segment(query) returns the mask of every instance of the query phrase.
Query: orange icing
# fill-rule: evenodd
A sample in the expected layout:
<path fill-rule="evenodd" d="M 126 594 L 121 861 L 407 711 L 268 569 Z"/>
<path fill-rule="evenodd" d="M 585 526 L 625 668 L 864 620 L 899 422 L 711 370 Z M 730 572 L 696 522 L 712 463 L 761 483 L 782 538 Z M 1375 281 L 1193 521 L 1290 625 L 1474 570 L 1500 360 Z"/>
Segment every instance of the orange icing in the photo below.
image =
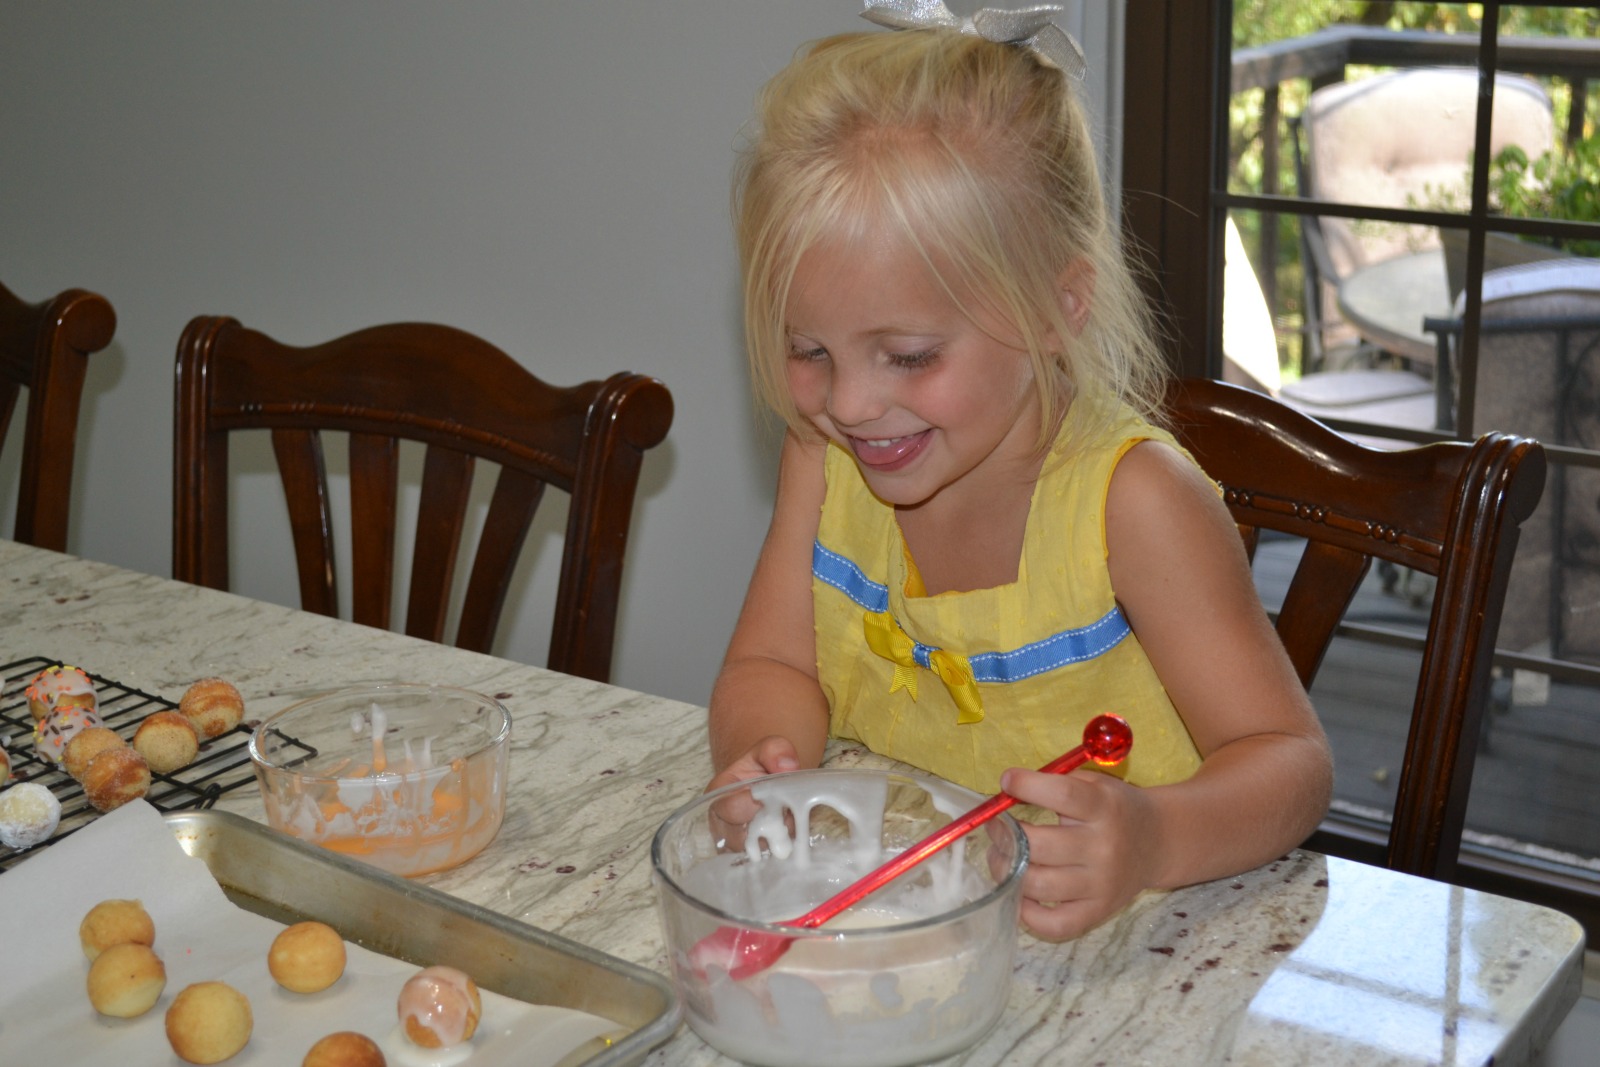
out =
<path fill-rule="evenodd" d="M 362 857 L 392 871 L 412 876 L 452 867 L 477 854 L 498 831 L 503 811 L 503 761 L 487 751 L 481 758 L 452 757 L 448 765 L 433 766 L 427 740 L 417 752 L 408 744 L 403 753 L 389 753 L 385 744 L 386 720 L 375 706 L 370 720 L 372 765 L 341 758 L 311 779 L 288 780 L 284 789 L 269 786 L 265 797 L 270 823 L 339 853 Z"/>
<path fill-rule="evenodd" d="M 25 690 L 25 697 L 30 703 L 40 705 L 33 711 L 36 719 L 51 710 L 67 696 L 70 704 L 96 710 L 96 691 L 87 673 L 80 668 L 68 665 L 55 665 L 40 671 Z"/>

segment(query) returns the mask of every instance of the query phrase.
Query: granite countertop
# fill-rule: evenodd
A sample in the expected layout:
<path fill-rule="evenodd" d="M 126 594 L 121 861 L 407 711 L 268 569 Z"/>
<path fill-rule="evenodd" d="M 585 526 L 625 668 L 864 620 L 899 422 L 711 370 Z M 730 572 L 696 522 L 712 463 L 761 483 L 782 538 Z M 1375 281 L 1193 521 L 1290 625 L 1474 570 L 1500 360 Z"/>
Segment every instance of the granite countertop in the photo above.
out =
<path fill-rule="evenodd" d="M 979 1064 L 1474 1064 L 1528 1063 L 1578 998 L 1584 935 L 1575 921 L 1549 909 L 1298 850 L 1245 875 L 1168 893 L 1146 893 L 1114 920 L 1071 944 L 1047 945 L 1023 934 L 1007 1010 L 998 1027 L 955 1063 Z M 249 718 L 262 718 L 307 694 L 350 683 L 395 680 L 455 685 L 497 695 L 514 714 L 510 786 L 505 824 L 487 850 L 459 868 L 419 879 L 427 885 L 646 967 L 666 971 L 649 867 L 650 836 L 667 815 L 699 793 L 710 773 L 703 708 L 0 540 L 0 664 L 35 654 L 67 662 L 174 701 L 194 679 L 226 676 L 246 695 Z M 728 1063 L 685 1027 L 648 1059 L 659 1065 Z M 262 806 L 253 786 L 228 795 L 218 806 L 261 820 Z M 870 752 L 835 745 L 829 761 L 839 765 L 888 765 Z"/>

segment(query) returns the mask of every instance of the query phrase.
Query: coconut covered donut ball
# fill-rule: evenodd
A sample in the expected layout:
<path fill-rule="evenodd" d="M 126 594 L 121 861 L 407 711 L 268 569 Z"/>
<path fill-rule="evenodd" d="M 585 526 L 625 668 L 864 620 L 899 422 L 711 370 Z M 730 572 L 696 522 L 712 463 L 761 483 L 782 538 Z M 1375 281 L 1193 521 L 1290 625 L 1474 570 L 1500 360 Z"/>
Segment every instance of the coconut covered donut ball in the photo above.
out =
<path fill-rule="evenodd" d="M 61 814 L 60 803 L 51 791 L 42 785 L 31 782 L 20 782 L 0 793 L 0 844 L 16 850 L 27 849 L 49 839 L 58 826 Z"/>

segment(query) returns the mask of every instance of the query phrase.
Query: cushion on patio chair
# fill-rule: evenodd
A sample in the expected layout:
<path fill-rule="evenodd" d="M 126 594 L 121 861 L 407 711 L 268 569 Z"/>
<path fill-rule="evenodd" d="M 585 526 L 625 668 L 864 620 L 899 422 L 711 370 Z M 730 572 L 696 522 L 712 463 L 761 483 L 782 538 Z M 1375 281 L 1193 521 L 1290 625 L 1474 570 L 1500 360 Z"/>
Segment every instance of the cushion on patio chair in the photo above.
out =
<path fill-rule="evenodd" d="M 1422 395 L 1433 397 L 1434 385 L 1430 379 L 1408 371 L 1383 369 L 1365 369 L 1311 375 L 1281 388 L 1280 395 L 1298 407 L 1347 407 L 1394 400 Z"/>
<path fill-rule="evenodd" d="M 1430 207 L 1429 199 L 1452 195 L 1465 204 L 1476 117 L 1479 73 L 1473 68 L 1424 67 L 1326 86 L 1311 93 L 1304 115 L 1310 192 L 1320 199 L 1394 207 Z M 1550 97 L 1536 81 L 1520 76 L 1499 73 L 1496 78 L 1490 153 L 1515 143 L 1534 159 L 1555 145 L 1554 122 Z M 1334 270 L 1341 279 L 1357 266 L 1438 245 L 1434 228 L 1324 217 L 1319 221 Z"/>

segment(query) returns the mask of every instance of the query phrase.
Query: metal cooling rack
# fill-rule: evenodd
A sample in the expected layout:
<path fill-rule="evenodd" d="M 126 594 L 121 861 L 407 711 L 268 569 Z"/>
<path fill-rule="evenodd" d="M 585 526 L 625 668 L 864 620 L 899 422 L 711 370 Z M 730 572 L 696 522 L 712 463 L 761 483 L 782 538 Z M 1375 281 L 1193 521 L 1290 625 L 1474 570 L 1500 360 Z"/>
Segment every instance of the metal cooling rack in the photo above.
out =
<path fill-rule="evenodd" d="M 28 780 L 48 787 L 63 807 L 59 826 L 49 841 L 20 852 L 0 845 L 0 872 L 82 828 L 101 814 L 89 804 L 82 787 L 63 768 L 37 757 L 33 741 L 33 720 L 24 692 L 38 672 L 62 661 L 36 656 L 0 665 L 4 685 L 0 692 L 0 739 L 11 759 L 11 778 L 5 786 Z M 164 813 L 178 810 L 211 808 L 221 795 L 256 781 L 247 745 L 255 724 L 246 720 L 233 730 L 202 743 L 194 762 L 170 774 L 151 772 L 151 788 L 145 800 Z M 94 683 L 98 700 L 97 713 L 106 725 L 130 742 L 139 725 L 153 712 L 178 709 L 174 703 L 84 669 Z"/>

